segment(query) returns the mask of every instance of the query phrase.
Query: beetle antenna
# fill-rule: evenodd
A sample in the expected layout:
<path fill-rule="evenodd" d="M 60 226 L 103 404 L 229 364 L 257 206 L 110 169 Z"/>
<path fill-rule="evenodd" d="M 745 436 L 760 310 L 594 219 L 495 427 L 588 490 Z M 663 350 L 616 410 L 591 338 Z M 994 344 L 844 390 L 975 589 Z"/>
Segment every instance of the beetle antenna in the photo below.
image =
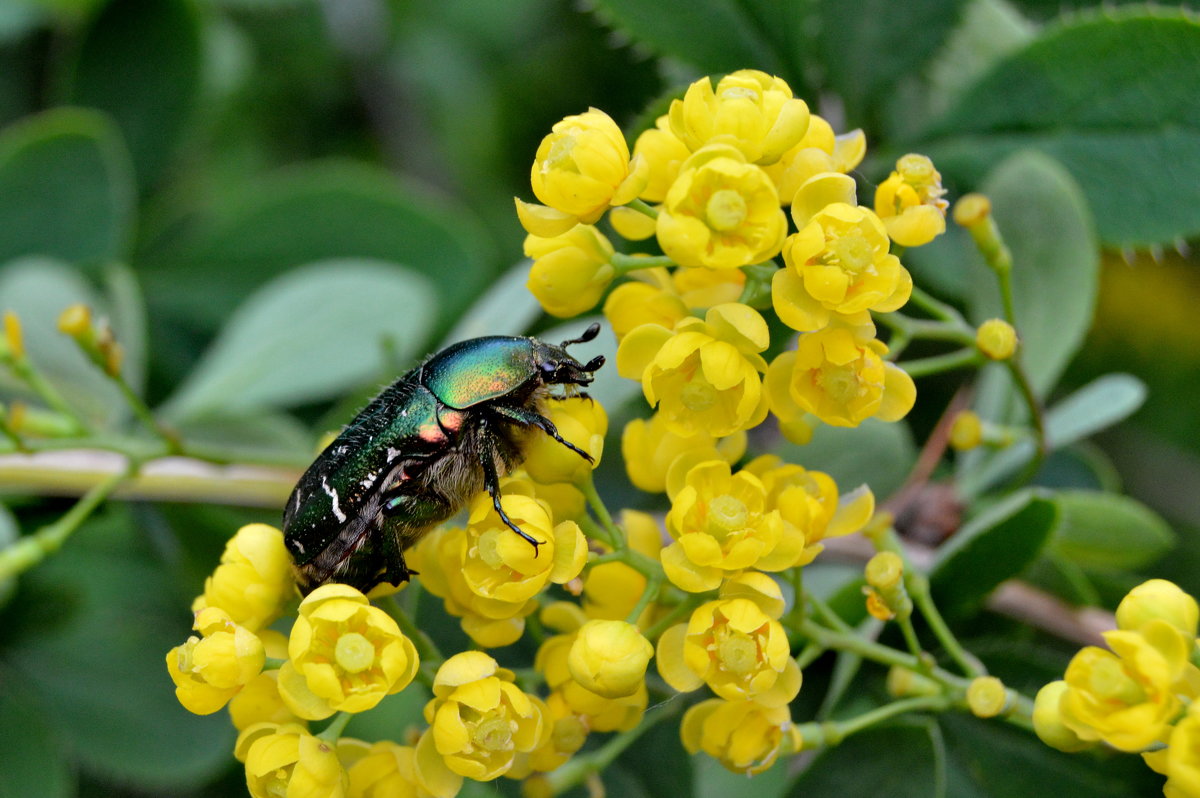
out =
<path fill-rule="evenodd" d="M 593 372 L 599 369 L 605 362 L 605 357 L 602 355 L 598 355 L 586 363 L 582 368 L 582 371 Z"/>
<path fill-rule="evenodd" d="M 597 321 L 588 327 L 578 338 L 567 340 L 560 345 L 565 348 L 566 347 L 575 344 L 588 342 L 594 339 L 598 336 L 600 329 L 600 324 Z"/>

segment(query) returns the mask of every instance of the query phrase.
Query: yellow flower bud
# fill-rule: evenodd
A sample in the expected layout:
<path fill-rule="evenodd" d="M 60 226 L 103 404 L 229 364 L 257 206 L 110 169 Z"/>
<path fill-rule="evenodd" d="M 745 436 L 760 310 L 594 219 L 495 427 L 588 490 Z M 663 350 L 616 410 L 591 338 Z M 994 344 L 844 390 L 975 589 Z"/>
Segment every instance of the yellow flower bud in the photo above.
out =
<path fill-rule="evenodd" d="M 1199 706 L 1193 702 L 1186 716 L 1177 723 L 1170 737 L 1169 744 L 1165 752 L 1166 764 L 1165 773 L 1168 778 L 1164 788 L 1164 795 L 1174 798 L 1192 798 L 1200 794 L 1200 715 L 1194 707 Z M 1159 772 L 1165 772 L 1159 768 L 1154 768 Z"/>
<path fill-rule="evenodd" d="M 801 100 L 793 98 L 790 87 L 781 79 L 756 70 L 739 70 L 723 77 L 714 89 L 709 78 L 701 78 L 689 87 L 683 99 L 673 101 L 669 110 L 669 125 L 672 132 L 693 152 L 712 142 L 720 142 L 738 149 L 749 163 L 772 164 L 802 139 L 809 125 L 809 107 Z"/>
<path fill-rule="evenodd" d="M 611 292 L 605 302 L 603 311 L 612 326 L 618 343 L 632 330 L 644 324 L 651 324 L 671 329 L 680 321 L 690 316 L 689 308 L 678 295 L 662 286 L 636 281 L 621 283 Z"/>
<path fill-rule="evenodd" d="M 5 311 L 3 319 L 5 342 L 9 356 L 17 360 L 22 359 L 25 355 L 22 326 L 19 317 L 12 311 Z"/>
<path fill-rule="evenodd" d="M 982 718 L 989 718 L 997 716 L 1004 711 L 1008 699 L 1005 687 L 1001 680 L 993 676 L 980 676 L 972 680 L 967 689 L 966 698 L 969 709 L 976 716 Z"/>
<path fill-rule="evenodd" d="M 283 701 L 278 690 L 278 670 L 262 671 L 229 701 L 228 708 L 234 726 L 239 732 L 258 723 L 288 724 L 304 722 L 292 712 Z"/>
<path fill-rule="evenodd" d="M 282 531 L 264 524 L 250 524 L 241 528 L 227 543 L 219 565 L 205 583 L 204 593 L 193 602 L 193 611 L 197 612 L 206 607 L 218 607 L 228 612 L 233 621 L 254 631 L 264 628 L 279 616 L 284 605 L 295 593 L 290 557 L 284 544 Z"/>
<path fill-rule="evenodd" d="M 990 200 L 985 194 L 971 193 L 961 197 L 955 204 L 953 211 L 954 222 L 965 228 L 973 227 L 988 218 L 991 213 L 991 205 Z"/>
<path fill-rule="evenodd" d="M 357 760 L 349 764 L 348 775 L 349 781 L 348 798 L 388 798 L 403 796 L 410 798 L 427 798 L 434 796 L 449 798 L 458 792 L 461 778 L 447 770 L 442 759 L 437 756 L 423 758 L 415 747 L 384 740 L 371 745 Z M 424 771 L 431 765 L 436 770 L 436 778 L 431 779 Z M 441 781 L 448 782 L 436 789 Z"/>
<path fill-rule="evenodd" d="M 76 303 L 63 310 L 57 321 L 59 331 L 68 336 L 77 337 L 91 331 L 91 312 L 87 305 Z"/>
<path fill-rule="evenodd" d="M 534 258 L 526 286 L 549 314 L 565 319 L 586 312 L 595 306 L 615 277 L 615 270 L 609 262 L 614 250 L 608 240 L 593 227 L 588 225 L 577 225 L 567 233 L 551 238 L 527 236 L 524 247 L 525 255 Z"/>
<path fill-rule="evenodd" d="M 599 402 L 578 396 L 547 402 L 547 416 L 556 427 L 561 437 L 593 458 L 590 463 L 576 452 L 567 448 L 547 435 L 538 435 L 526 448 L 525 469 L 534 480 L 544 483 L 575 482 L 583 478 L 599 465 L 602 456 L 604 439 L 608 426 L 607 414 Z"/>
<path fill-rule="evenodd" d="M 687 146 L 671 131 L 668 115 L 658 117 L 654 128 L 647 129 L 640 134 L 634 145 L 634 156 L 646 162 L 648 170 L 648 182 L 639 197 L 651 203 L 661 203 L 677 176 L 681 165 L 691 154 Z"/>
<path fill-rule="evenodd" d="M 400 631 L 395 621 L 382 610 L 371 605 L 362 593 L 347 585 L 325 584 L 310 593 L 301 604 L 289 638 L 288 651 L 290 658 L 280 670 L 278 683 L 281 696 L 291 711 L 302 718 L 318 720 L 340 711 L 359 712 L 372 708 L 387 695 L 396 693 L 409 684 L 416 673 L 419 663 L 415 647 Z"/>
<path fill-rule="evenodd" d="M 1035 699 L 1033 714 L 1034 729 L 1040 739 L 1046 744 L 1058 750 L 1066 752 L 1076 752 L 1091 747 L 1094 743 L 1083 740 L 1069 727 L 1064 723 L 1060 707 L 1062 699 L 1068 688 L 1065 681 L 1060 680 L 1049 683 L 1040 689 Z"/>
<path fill-rule="evenodd" d="M 580 629 L 568 655 L 568 666 L 573 678 L 586 689 L 606 698 L 620 698 L 634 695 L 644 684 L 646 667 L 654 653 L 653 647 L 634 625 L 620 620 L 590 620 Z"/>
<path fill-rule="evenodd" d="M 865 569 L 866 584 L 881 591 L 894 589 L 901 581 L 904 569 L 902 558 L 896 553 L 889 551 L 876 553 L 868 562 Z"/>
<path fill-rule="evenodd" d="M 1152 579 L 1134 588 L 1123 598 L 1116 611 L 1117 628 L 1134 632 L 1151 620 L 1160 619 L 1179 630 L 1189 641 L 1196 638 L 1200 610 L 1195 599 L 1186 593 L 1173 583 L 1163 579 Z"/>
<path fill-rule="evenodd" d="M 169 651 L 166 660 L 169 674 L 176 686 L 176 695 L 181 704 L 191 712 L 201 715 L 211 714 L 221 708 L 263 669 L 265 654 L 262 642 L 253 632 L 233 622 L 227 612 L 217 608 L 208 608 L 197 613 L 194 627 L 203 637 L 191 637 L 185 644 Z"/>
<path fill-rule="evenodd" d="M 1017 337 L 1015 329 L 1006 321 L 999 319 L 991 319 L 981 324 L 976 333 L 976 345 L 982 353 L 992 360 L 1005 360 L 1012 357 L 1017 347 Z"/>
<path fill-rule="evenodd" d="M 583 224 L 595 223 L 610 205 L 622 205 L 637 197 L 644 188 L 647 177 L 645 168 L 631 163 L 628 147 L 618 126 L 606 113 L 594 108 L 585 113 L 566 117 L 555 125 L 539 146 L 531 172 L 532 188 L 538 199 L 548 207 L 577 218 Z"/>
<path fill-rule="evenodd" d="M 887 692 L 894 697 L 925 696 L 939 695 L 942 691 L 942 686 L 933 680 L 909 669 L 893 665 L 889 670 L 886 681 Z"/>
<path fill-rule="evenodd" d="M 983 428 L 981 418 L 974 412 L 967 409 L 956 414 L 951 426 L 949 437 L 950 446 L 959 451 L 967 451 L 977 447 L 983 442 Z"/>
<path fill-rule="evenodd" d="M 264 734 L 254 726 L 242 734 L 255 734 L 253 741 L 246 749 L 245 764 L 249 793 L 256 798 L 276 798 L 280 796 L 319 796 L 331 798 L 343 798 L 346 794 L 348 779 L 333 746 L 296 726 L 284 725 Z M 238 747 L 244 747 L 240 738 Z"/>

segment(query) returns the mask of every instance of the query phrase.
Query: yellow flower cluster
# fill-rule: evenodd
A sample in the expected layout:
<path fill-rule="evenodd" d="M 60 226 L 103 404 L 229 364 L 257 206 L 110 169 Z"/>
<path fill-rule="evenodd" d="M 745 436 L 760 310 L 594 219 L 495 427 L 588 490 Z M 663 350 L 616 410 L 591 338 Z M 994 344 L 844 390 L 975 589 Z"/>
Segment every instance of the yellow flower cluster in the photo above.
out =
<path fill-rule="evenodd" d="M 1069 664 L 1063 679 L 1046 685 L 1037 695 L 1033 717 L 1036 732 L 1045 743 L 1062 751 L 1078 751 L 1101 743 L 1124 752 L 1139 752 L 1152 769 L 1168 777 L 1163 791 L 1168 798 L 1195 798 L 1200 795 L 1200 671 L 1193 662 L 1200 610 L 1195 599 L 1170 582 L 1155 578 L 1131 590 L 1116 610 L 1117 629 L 1103 634 L 1109 648 L 1087 647 L 1078 652 Z"/>

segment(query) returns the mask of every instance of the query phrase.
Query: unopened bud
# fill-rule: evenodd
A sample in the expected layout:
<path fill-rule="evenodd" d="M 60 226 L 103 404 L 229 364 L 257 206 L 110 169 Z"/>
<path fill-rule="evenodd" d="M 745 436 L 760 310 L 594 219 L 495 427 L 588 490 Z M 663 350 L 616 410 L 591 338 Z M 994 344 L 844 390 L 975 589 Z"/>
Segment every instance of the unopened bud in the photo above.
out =
<path fill-rule="evenodd" d="M 77 338 L 90 331 L 92 320 L 89 307 L 81 303 L 71 305 L 61 312 L 57 322 L 59 331 L 66 335 Z"/>
<path fill-rule="evenodd" d="M 1032 716 L 1034 729 L 1038 737 L 1049 746 L 1064 752 L 1076 752 L 1091 747 L 1095 744 L 1080 739 L 1076 733 L 1064 724 L 1060 708 L 1062 697 L 1068 688 L 1065 681 L 1059 680 L 1050 683 L 1041 688 L 1036 696 Z"/>
<path fill-rule="evenodd" d="M 981 418 L 974 412 L 967 409 L 958 413 L 953 420 L 949 435 L 949 443 L 955 450 L 966 451 L 977 447 L 983 442 L 983 430 Z"/>
<path fill-rule="evenodd" d="M 1016 349 L 1017 337 L 1015 329 L 1006 321 L 999 319 L 992 319 L 984 322 L 978 329 L 976 336 L 976 343 L 979 349 L 984 355 L 993 360 L 1005 360 L 1012 357 Z"/>
<path fill-rule="evenodd" d="M 976 193 L 971 193 L 961 197 L 955 204 L 953 210 L 953 219 L 959 225 L 965 228 L 970 228 L 984 221 L 991 215 L 991 204 L 989 198 L 982 194 Z"/>
<path fill-rule="evenodd" d="M 941 694 L 942 688 L 937 682 L 910 669 L 894 666 L 887 672 L 886 687 L 890 695 L 894 697 L 931 696 Z"/>
<path fill-rule="evenodd" d="M 968 707 L 975 716 L 982 718 L 990 718 L 999 715 L 1005 708 L 1007 701 L 1007 695 L 1006 690 L 1001 680 L 993 676 L 981 676 L 972 680 L 967 690 L 966 696 Z"/>
<path fill-rule="evenodd" d="M 872 587 L 880 591 L 887 591 L 893 589 L 902 579 L 904 567 L 902 558 L 896 553 L 889 551 L 876 553 L 868 562 L 865 569 L 866 582 Z"/>
<path fill-rule="evenodd" d="M 9 355 L 17 361 L 25 357 L 22 327 L 18 316 L 13 311 L 6 311 L 3 318 L 4 332 L 4 339 Z"/>

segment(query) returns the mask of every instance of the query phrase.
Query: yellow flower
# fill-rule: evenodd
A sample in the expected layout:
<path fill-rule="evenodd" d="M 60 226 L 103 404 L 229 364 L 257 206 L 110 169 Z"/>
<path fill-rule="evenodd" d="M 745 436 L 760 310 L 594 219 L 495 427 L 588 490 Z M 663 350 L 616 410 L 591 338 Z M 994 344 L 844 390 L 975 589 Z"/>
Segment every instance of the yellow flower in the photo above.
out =
<path fill-rule="evenodd" d="M 583 746 L 587 739 L 589 729 L 585 717 L 572 710 L 560 693 L 552 692 L 545 701 L 547 712 L 547 722 L 551 729 L 548 741 L 528 755 L 528 771 L 549 772 L 562 765 Z M 507 775 L 511 777 L 517 775 L 515 766 Z"/>
<path fill-rule="evenodd" d="M 220 709 L 249 682 L 260 673 L 265 661 L 265 652 L 262 642 L 253 632 L 233 622 L 224 610 L 210 606 L 197 613 L 193 628 L 201 633 L 203 639 L 193 636 L 184 644 L 169 651 L 166 657 L 168 671 L 176 687 L 176 696 L 184 707 L 195 714 L 208 715 Z"/>
<path fill-rule="evenodd" d="M 656 120 L 655 127 L 642 131 L 634 145 L 634 156 L 644 161 L 648 170 L 648 179 L 645 187 L 640 194 L 640 198 L 652 203 L 662 203 L 677 176 L 681 165 L 692 154 L 687 146 L 671 131 L 668 116 L 663 114 Z"/>
<path fill-rule="evenodd" d="M 779 510 L 784 527 L 781 543 L 771 555 L 758 563 L 757 568 L 773 571 L 810 563 L 823 549 L 822 541 L 827 538 L 844 536 L 859 531 L 874 514 L 874 495 L 865 485 L 839 497 L 838 486 L 828 474 L 781 461 L 778 456 L 764 455 L 750 461 L 743 470 L 760 477 L 767 492 L 769 509 Z"/>
<path fill-rule="evenodd" d="M 730 701 L 752 699 L 767 707 L 785 706 L 797 695 L 801 684 L 801 673 L 790 653 L 786 632 L 777 620 L 767 615 L 758 604 L 746 597 L 711 601 L 695 609 L 688 623 L 669 628 L 659 639 L 656 655 L 658 672 L 670 686 L 681 692 L 691 691 L 705 683 L 719 696 Z"/>
<path fill-rule="evenodd" d="M 566 448 L 548 435 L 538 435 L 526 446 L 524 468 L 535 481 L 542 483 L 577 482 L 588 475 L 601 461 L 604 440 L 608 427 L 607 415 L 602 405 L 594 400 L 580 397 L 572 397 L 547 402 L 545 414 L 555 426 L 562 438 L 593 457 L 591 464 L 577 453 Z"/>
<path fill-rule="evenodd" d="M 271 670 L 260 673 L 246 684 L 244 688 L 231 699 L 228 706 L 230 717 L 235 728 L 240 731 L 259 723 L 271 723 L 279 725 L 292 723 L 303 724 L 303 720 L 293 713 L 284 702 L 278 690 L 278 670 Z"/>
<path fill-rule="evenodd" d="M 739 268 L 729 269 L 676 269 L 670 278 L 675 290 L 689 309 L 709 308 L 717 305 L 736 302 L 743 293 L 746 280 L 745 272 Z"/>
<path fill-rule="evenodd" d="M 760 354 L 770 340 L 766 322 L 758 312 L 741 303 L 730 303 L 710 308 L 704 320 L 688 318 L 678 323 L 673 331 L 654 324 L 643 325 L 630 332 L 619 345 L 617 356 L 618 372 L 624 377 L 641 380 L 644 394 L 651 406 L 658 406 L 671 431 L 686 436 L 705 430 L 711 435 L 722 437 L 758 425 L 768 412 L 759 374 L 767 365 Z"/>
<path fill-rule="evenodd" d="M 772 282 L 772 301 L 779 318 L 794 329 L 805 332 L 822 329 L 835 316 L 846 317 L 850 323 L 868 322 L 867 310 L 894 311 L 906 303 L 912 291 L 912 279 L 897 257 L 889 253 L 890 242 L 882 222 L 870 211 L 854 204 L 854 184 L 852 179 L 837 175 L 848 189 L 838 201 L 830 202 L 806 221 L 797 220 L 799 232 L 787 238 L 782 249 L 787 268 L 775 272 Z M 839 182 L 828 180 L 830 172 L 809 179 L 799 190 L 794 210 L 800 207 L 810 189 L 816 193 L 829 194 L 822 184 Z"/>
<path fill-rule="evenodd" d="M 462 561 L 463 576 L 470 590 L 486 600 L 494 600 L 510 605 L 520 605 L 537 595 L 550 583 L 565 584 L 579 575 L 587 558 L 587 542 L 575 521 L 564 521 L 554 526 L 547 505 L 531 497 L 512 493 L 501 497 L 501 505 L 510 520 L 541 544 L 536 549 L 501 521 L 488 494 L 482 491 L 472 501 L 469 509 L 466 547 Z"/>
<path fill-rule="evenodd" d="M 1063 696 L 1068 689 L 1065 681 L 1059 680 L 1049 683 L 1040 689 L 1035 699 L 1032 718 L 1035 732 L 1044 743 L 1058 750 L 1066 752 L 1076 752 L 1091 747 L 1094 743 L 1083 740 L 1064 723 L 1060 707 Z"/>
<path fill-rule="evenodd" d="M 245 751 L 244 759 L 249 793 L 256 798 L 277 798 L 282 795 L 291 798 L 344 798 L 348 785 L 348 778 L 332 745 L 309 734 L 301 726 L 285 725 L 267 729 L 260 728 L 274 724 L 260 724 L 243 731 L 237 746 Z M 247 746 L 245 738 L 253 739 Z"/>
<path fill-rule="evenodd" d="M 695 152 L 682 166 L 663 203 L 657 219 L 657 236 L 664 253 L 681 266 L 721 269 L 735 268 L 768 260 L 779 252 L 787 231 L 787 223 L 774 185 L 761 167 L 748 163 L 738 150 L 726 145 L 713 144 Z"/>
<path fill-rule="evenodd" d="M 750 163 L 772 164 L 802 139 L 809 125 L 809 107 L 801 100 L 793 98 L 791 88 L 781 79 L 756 70 L 739 70 L 722 78 L 714 90 L 709 78 L 705 77 L 691 84 L 682 100 L 673 101 L 669 110 L 669 125 L 672 132 L 693 152 L 712 142 L 719 142 L 737 148 Z"/>
<path fill-rule="evenodd" d="M 870 337 L 868 331 L 833 324 L 821 330 L 803 335 L 794 354 L 784 352 L 771 365 L 767 382 L 772 406 L 786 406 L 790 402 L 833 426 L 854 427 L 870 416 L 885 421 L 896 421 L 905 416 L 915 402 L 915 387 L 911 378 L 898 367 L 883 360 L 886 346 Z M 781 371 L 772 378 L 771 371 Z"/>
<path fill-rule="evenodd" d="M 226 611 L 234 622 L 254 632 L 266 627 L 282 613 L 283 606 L 295 593 L 290 557 L 284 544 L 282 531 L 264 524 L 249 524 L 241 528 L 227 543 L 219 565 L 205 583 L 204 593 L 195 600 L 192 608 L 195 613 L 207 607 L 217 607 Z"/>
<path fill-rule="evenodd" d="M 688 436 L 676 434 L 660 412 L 647 419 L 634 419 L 627 424 L 622 433 L 622 455 L 630 481 L 641 490 L 654 493 L 666 491 L 677 492 L 691 467 L 701 462 L 719 459 L 733 464 L 744 455 L 748 443 L 744 430 L 723 438 L 717 438 L 702 429 Z"/>
<path fill-rule="evenodd" d="M 524 251 L 526 256 L 534 259 L 527 282 L 527 288 L 538 300 L 545 311 L 557 317 L 567 318 L 586 312 L 597 304 L 615 276 L 615 271 L 610 262 L 614 251 L 612 245 L 596 228 L 589 225 L 578 225 L 562 235 L 546 238 L 530 235 L 525 238 Z"/>
<path fill-rule="evenodd" d="M 643 680 L 638 686 L 634 695 L 611 698 L 600 695 L 588 689 L 574 679 L 569 666 L 569 657 L 579 629 L 585 622 L 583 618 L 574 618 L 566 624 L 561 617 L 553 624 L 550 608 L 541 615 L 547 625 L 559 628 L 566 633 L 550 637 L 538 648 L 534 668 L 543 674 L 552 696 L 557 695 L 569 710 L 583 718 L 588 729 L 602 732 L 627 730 L 637 726 L 648 703 L 648 694 Z M 575 616 L 579 610 L 575 607 L 572 611 L 558 614 Z M 567 603 L 561 602 L 551 607 L 558 608 Z"/>
<path fill-rule="evenodd" d="M 780 753 L 794 753 L 800 749 L 802 740 L 792 721 L 787 706 L 767 707 L 750 700 L 730 701 L 719 699 L 709 699 L 693 706 L 685 714 L 681 724 L 681 738 L 686 749 L 691 753 L 703 751 L 717 760 L 729 770 L 749 776 L 767 770 L 773 764 Z"/>
<path fill-rule="evenodd" d="M 362 593 L 347 585 L 325 584 L 310 593 L 299 606 L 299 615 L 291 630 L 288 649 L 290 659 L 280 669 L 279 690 L 287 706 L 300 717 L 317 721 L 339 711 L 361 712 L 374 707 L 383 697 L 400 691 L 412 681 L 419 664 L 417 653 L 412 643 L 400 631 L 395 621 L 382 610 L 372 606 Z"/>
<path fill-rule="evenodd" d="M 373 744 L 348 770 L 349 783 L 348 798 L 450 798 L 458 792 L 463 778 L 448 770 L 441 756 L 421 757 L 416 748 L 384 740 Z M 423 771 L 431 766 L 434 770 L 433 778 Z"/>
<path fill-rule="evenodd" d="M 1165 620 L 1153 619 L 1143 624 L 1137 631 L 1115 630 L 1103 634 L 1112 651 L 1089 646 L 1077 653 L 1067 668 L 1064 679 L 1067 686 L 1059 706 L 1063 722 L 1083 741 L 1100 740 L 1119 750 L 1136 753 L 1165 738 L 1171 723 L 1182 707 L 1180 693 L 1195 697 L 1200 690 L 1200 671 L 1187 660 L 1193 642 Z"/>
<path fill-rule="evenodd" d="M 717 588 L 725 576 L 756 566 L 758 562 L 772 553 L 783 536 L 783 523 L 779 513 L 767 506 L 766 490 L 757 476 L 744 471 L 733 474 L 728 463 L 721 461 L 708 461 L 695 466 L 687 474 L 684 485 L 672 499 L 672 506 L 666 517 L 667 530 L 676 541 L 663 550 L 661 558 L 667 577 L 677 586 L 689 592 L 701 592 Z"/>
<path fill-rule="evenodd" d="M 531 752 L 542 745 L 550 732 L 546 724 L 547 711 L 541 700 L 523 692 L 513 684 L 513 674 L 497 665 L 496 661 L 482 652 L 468 651 L 449 657 L 438 670 L 433 686 L 434 698 L 425 706 L 424 717 L 430 725 L 435 747 L 452 772 L 479 781 L 489 781 L 505 773 L 512 766 L 516 752 Z"/>
<path fill-rule="evenodd" d="M 999 319 L 989 319 L 979 326 L 976 335 L 976 345 L 983 354 L 993 360 L 1005 360 L 1011 358 L 1016 349 L 1018 340 L 1015 329 L 1006 321 Z"/>
<path fill-rule="evenodd" d="M 1135 587 L 1123 598 L 1116 611 L 1116 620 L 1119 629 L 1135 632 L 1150 620 L 1161 619 L 1177 629 L 1190 641 L 1196 637 L 1200 610 L 1195 599 L 1171 582 L 1161 579 L 1151 579 Z"/>
<path fill-rule="evenodd" d="M 634 625 L 621 620 L 590 620 L 579 629 L 568 654 L 568 667 L 574 680 L 587 689 L 606 698 L 621 698 L 633 695 L 644 685 L 646 668 L 654 652 L 653 647 Z"/>
<path fill-rule="evenodd" d="M 670 286 L 671 282 L 664 269 L 641 270 L 635 273 L 639 278 L 645 277 L 653 282 L 631 281 L 617 286 L 609 295 L 604 304 L 603 312 L 612 327 L 618 343 L 632 330 L 644 324 L 652 324 L 672 329 L 676 323 L 690 316 L 689 308 Z"/>
<path fill-rule="evenodd" d="M 583 585 L 582 604 L 584 614 L 589 618 L 616 620 L 625 619 L 637 604 L 647 584 L 647 577 L 624 562 L 614 561 L 591 566 L 586 572 Z M 626 509 L 621 512 L 621 526 L 625 531 L 630 548 L 652 559 L 658 559 L 662 546 L 660 529 L 654 517 L 647 513 Z M 647 622 L 653 612 L 653 603 L 639 619 L 639 624 Z"/>
<path fill-rule="evenodd" d="M 524 632 L 526 617 L 537 609 L 536 599 L 508 602 L 483 597 L 472 591 L 465 578 L 463 565 L 468 545 L 466 531 L 459 527 L 444 527 L 424 536 L 416 548 L 409 552 L 410 564 L 420 572 L 422 587 L 443 600 L 446 611 L 451 615 L 460 618 L 463 630 L 481 647 L 496 648 L 516 642 Z"/>
<path fill-rule="evenodd" d="M 983 423 L 976 412 L 968 410 L 963 410 L 956 414 L 952 423 L 949 438 L 950 446 L 959 451 L 968 451 L 979 446 L 983 441 Z"/>
<path fill-rule="evenodd" d="M 876 190 L 874 201 L 875 211 L 882 219 L 892 240 L 904 247 L 915 247 L 928 243 L 945 231 L 945 215 L 949 204 L 943 198 L 945 191 L 941 183 L 941 176 L 928 157 L 917 154 L 908 154 L 897 160 L 896 169 Z"/>
<path fill-rule="evenodd" d="M 783 205 L 790 204 L 801 185 L 810 178 L 821 172 L 836 172 L 845 174 L 853 170 L 861 163 L 866 151 L 865 135 L 859 129 L 837 136 L 826 120 L 815 114 L 810 117 L 809 126 L 803 138 L 782 156 L 777 163 L 764 167 L 776 186 Z"/>
<path fill-rule="evenodd" d="M 655 235 L 656 229 L 656 218 L 632 207 L 626 206 L 612 207 L 608 215 L 609 221 L 615 232 L 622 237 L 630 241 L 640 241 L 648 239 Z"/>
<path fill-rule="evenodd" d="M 604 112 L 593 108 L 585 113 L 566 117 L 554 125 L 551 133 L 544 137 L 537 151 L 531 171 L 531 182 L 534 194 L 543 204 L 567 217 L 574 217 L 583 224 L 592 224 L 612 205 L 623 205 L 637 197 L 644 187 L 647 176 L 645 168 L 631 162 L 627 143 L 615 122 Z M 540 235 L 536 229 L 528 231 Z"/>
<path fill-rule="evenodd" d="M 1193 703 L 1189 708 L 1188 714 L 1176 724 L 1171 734 L 1167 750 L 1163 752 L 1166 756 L 1165 774 L 1169 778 L 1164 786 L 1164 798 L 1200 798 L 1200 711 L 1200 705 Z M 1165 771 L 1154 768 L 1160 772 Z"/>

